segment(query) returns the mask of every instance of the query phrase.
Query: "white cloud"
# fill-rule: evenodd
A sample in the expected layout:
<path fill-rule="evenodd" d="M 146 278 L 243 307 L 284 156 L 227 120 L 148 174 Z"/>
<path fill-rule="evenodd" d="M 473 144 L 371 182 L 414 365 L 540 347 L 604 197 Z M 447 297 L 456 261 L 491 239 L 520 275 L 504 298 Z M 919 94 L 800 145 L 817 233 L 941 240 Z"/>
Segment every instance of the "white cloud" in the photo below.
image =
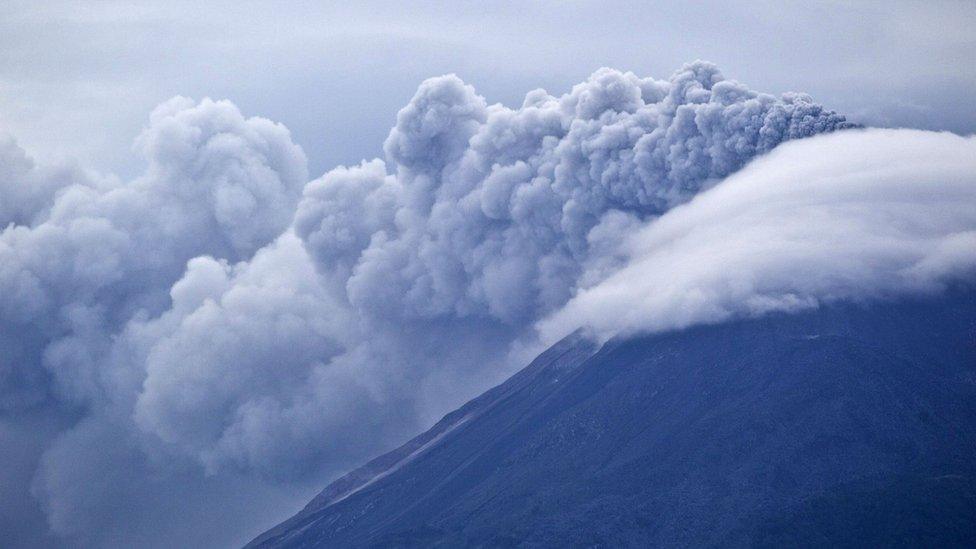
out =
<path fill-rule="evenodd" d="M 856 130 L 785 144 L 713 188 L 622 239 L 621 248 L 627 265 L 592 286 L 584 289 L 558 311 L 538 324 L 547 341 L 584 325 L 603 339 L 619 334 L 674 329 L 698 323 L 718 322 L 733 317 L 812 307 L 829 300 L 869 300 L 940 291 L 947 283 L 972 280 L 976 266 L 976 138 L 946 133 L 877 129 Z"/>

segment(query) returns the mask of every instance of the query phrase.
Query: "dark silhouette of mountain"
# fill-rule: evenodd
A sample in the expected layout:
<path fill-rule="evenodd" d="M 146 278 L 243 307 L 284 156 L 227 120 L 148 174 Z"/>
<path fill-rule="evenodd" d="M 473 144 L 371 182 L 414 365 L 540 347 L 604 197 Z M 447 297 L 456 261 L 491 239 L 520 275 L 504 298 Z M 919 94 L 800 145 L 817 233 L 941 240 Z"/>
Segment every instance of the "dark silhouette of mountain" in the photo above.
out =
<path fill-rule="evenodd" d="M 557 344 L 512 378 L 445 417 L 428 432 L 333 483 L 296 516 L 255 539 L 248 547 L 444 547 L 805 546 L 960 546 L 976 544 L 976 292 L 958 290 L 945 298 L 894 303 L 835 305 L 793 315 L 781 314 L 610 342 L 598 348 L 577 334 Z"/>

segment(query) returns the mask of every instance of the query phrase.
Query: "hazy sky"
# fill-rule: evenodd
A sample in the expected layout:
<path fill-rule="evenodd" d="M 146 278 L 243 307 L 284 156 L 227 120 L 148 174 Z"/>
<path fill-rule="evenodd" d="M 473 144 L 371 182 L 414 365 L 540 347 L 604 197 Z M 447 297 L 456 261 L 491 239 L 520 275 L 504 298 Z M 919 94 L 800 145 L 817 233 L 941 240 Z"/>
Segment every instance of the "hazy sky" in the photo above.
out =
<path fill-rule="evenodd" d="M 976 130 L 976 62 L 976 2 L 870 2 L 680 2 L 550 1 L 511 3 L 485 2 L 298 2 L 269 4 L 265 2 L 75 2 L 6 0 L 0 8 L 0 129 L 10 132 L 37 158 L 72 156 L 100 169 L 128 175 L 138 170 L 140 161 L 129 147 L 153 106 L 174 95 L 231 99 L 248 115 L 261 115 L 286 124 L 308 155 L 313 177 L 339 163 L 351 163 L 377 155 L 397 112 L 425 77 L 454 71 L 489 100 L 517 107 L 527 91 L 541 86 L 558 95 L 602 65 L 663 79 L 683 63 L 699 58 L 717 63 L 726 76 L 771 93 L 798 89 L 853 119 L 876 125 L 910 126 L 968 132 Z"/>

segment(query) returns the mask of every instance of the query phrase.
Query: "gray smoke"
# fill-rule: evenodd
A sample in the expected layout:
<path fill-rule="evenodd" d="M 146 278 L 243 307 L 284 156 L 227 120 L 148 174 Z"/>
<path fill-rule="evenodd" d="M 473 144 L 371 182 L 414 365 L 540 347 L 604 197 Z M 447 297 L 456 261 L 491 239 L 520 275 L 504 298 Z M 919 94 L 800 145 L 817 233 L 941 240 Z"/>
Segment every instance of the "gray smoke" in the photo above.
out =
<path fill-rule="evenodd" d="M 665 82 L 603 68 L 562 98 L 538 90 L 529 93 L 520 109 L 490 106 L 454 76 L 425 81 L 407 108 L 402 109 L 385 145 L 390 167 L 374 161 L 353 169 L 333 171 L 307 187 L 295 221 L 296 231 L 323 268 L 344 278 L 349 300 L 357 308 L 390 314 L 428 317 L 441 315 L 486 316 L 506 322 L 523 322 L 560 305 L 570 296 L 585 263 L 590 259 L 594 227 L 648 219 L 687 199 L 783 141 L 851 126 L 842 117 L 795 93 L 776 98 L 723 79 L 715 66 L 700 62 L 684 67 Z"/>
<path fill-rule="evenodd" d="M 204 254 L 235 261 L 248 258 L 288 227 L 306 177 L 304 153 L 291 142 L 286 129 L 261 118 L 244 119 L 231 103 L 206 100 L 198 104 L 177 97 L 154 110 L 150 125 L 136 142 L 149 165 L 144 175 L 125 183 L 114 178 L 91 176 L 72 169 L 39 170 L 10 140 L 4 141 L 0 185 L 4 199 L 0 210 L 6 227 L 0 235 L 0 324 L 4 329 L 4 359 L 0 357 L 0 401 L 6 406 L 34 402 L 43 393 L 58 392 L 47 397 L 86 402 L 108 389 L 98 378 L 104 373 L 102 357 L 110 340 L 133 316 L 158 314 L 167 307 L 169 287 L 181 276 L 188 259 Z M 49 377 L 54 387 L 38 387 L 36 383 Z"/>
<path fill-rule="evenodd" d="M 385 144 L 388 159 L 335 170 L 308 184 L 295 216 L 294 229 L 246 264 L 231 265 L 211 259 L 196 259 L 173 291 L 173 309 L 159 318 L 129 326 L 158 333 L 138 360 L 147 374 L 134 408 L 138 426 L 195 457 L 210 471 L 229 466 L 276 475 L 300 473 L 311 463 L 326 463 L 416 426 L 418 408 L 445 401 L 445 396 L 424 395 L 426 385 L 448 388 L 501 365 L 511 344 L 535 319 L 567 302 L 590 263 L 613 263 L 601 252 L 615 236 L 685 200 L 780 141 L 848 126 L 842 118 L 793 93 L 779 100 L 722 80 L 714 66 L 700 62 L 684 68 L 665 83 L 605 69 L 561 98 L 533 90 L 519 110 L 487 105 L 471 88 L 452 75 L 426 81 L 401 113 Z M 443 351 L 428 355 L 436 341 L 450 342 L 462 356 L 449 361 Z M 363 441 L 362 421 L 373 423 L 376 436 Z"/>

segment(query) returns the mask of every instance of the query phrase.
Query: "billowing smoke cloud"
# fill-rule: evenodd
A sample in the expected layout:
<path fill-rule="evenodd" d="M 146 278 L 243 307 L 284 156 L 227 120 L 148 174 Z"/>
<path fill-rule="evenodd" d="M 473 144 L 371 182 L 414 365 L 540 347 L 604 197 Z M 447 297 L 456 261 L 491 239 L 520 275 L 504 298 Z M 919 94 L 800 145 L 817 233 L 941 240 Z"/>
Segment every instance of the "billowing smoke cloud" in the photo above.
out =
<path fill-rule="evenodd" d="M 204 101 L 198 104 L 178 97 L 158 107 L 151 116 L 151 125 L 136 142 L 149 164 L 146 174 L 127 184 L 111 178 L 93 179 L 71 170 L 39 171 L 11 141 L 5 141 L 2 185 L 5 228 L 0 235 L 0 321 L 5 351 L 0 361 L 0 402 L 10 406 L 38 393 L 36 384 L 22 382 L 52 374 L 60 396 L 83 403 L 100 397 L 101 384 L 101 355 L 111 336 L 135 314 L 156 314 L 165 307 L 169 286 L 181 276 L 187 260 L 204 253 L 234 261 L 247 258 L 287 228 L 306 177 L 304 152 L 290 141 L 287 129 L 263 119 L 245 119 L 229 102 Z"/>
<path fill-rule="evenodd" d="M 604 69 L 560 98 L 532 91 L 520 110 L 488 105 L 471 87 L 452 76 L 428 80 L 401 113 L 385 144 L 390 167 L 378 160 L 332 171 L 307 186 L 295 217 L 294 229 L 249 263 L 232 266 L 212 260 L 194 260 L 185 278 L 174 287 L 173 310 L 143 329 L 162 330 L 144 358 L 146 378 L 133 415 L 139 427 L 186 451 L 211 471 L 227 465 L 284 475 L 312 461 L 337 460 L 348 448 L 362 453 L 361 424 L 369 420 L 377 431 L 403 432 L 427 400 L 403 395 L 401 388 L 429 384 L 451 387 L 471 372 L 501 363 L 510 344 L 530 322 L 569 299 L 587 263 L 604 259 L 598 251 L 615 232 L 663 212 L 783 140 L 846 127 L 844 119 L 795 94 L 778 99 L 723 80 L 713 66 L 701 63 L 684 68 L 665 83 Z M 442 351 L 431 357 L 429 340 L 449 341 L 467 354 L 448 367 Z"/>
<path fill-rule="evenodd" d="M 563 97 L 553 97 L 540 90 L 530 92 L 519 110 L 487 105 L 473 90 L 452 76 L 426 81 L 399 117 L 384 146 L 396 176 L 388 176 L 379 161 L 331 173 L 308 186 L 296 218 L 295 229 L 324 268 L 344 278 L 350 302 L 358 308 L 400 316 L 483 315 L 507 322 L 523 322 L 564 303 L 590 255 L 591 233 L 599 224 L 643 220 L 682 202 L 781 142 L 850 126 L 843 118 L 794 93 L 777 99 L 723 79 L 713 65 L 698 63 L 686 66 L 665 83 L 603 68 Z"/>
<path fill-rule="evenodd" d="M 149 163 L 144 175 L 127 182 L 72 168 L 38 169 L 10 140 L 0 145 L 0 215 L 6 227 L 0 237 L 0 400 L 7 415 L 55 409 L 67 426 L 45 444 L 32 485 L 55 532 L 78 545 L 209 545 L 241 540 L 295 508 L 257 506 L 254 501 L 299 502 L 324 480 L 407 436 L 520 365 L 510 357 L 537 344 L 536 324 L 546 339 L 583 323 L 602 336 L 621 330 L 661 329 L 832 298 L 861 297 L 894 272 L 909 282 L 878 285 L 885 293 L 929 288 L 961 270 L 970 256 L 968 229 L 972 166 L 953 156 L 972 151 L 972 140 L 924 133 L 847 131 L 786 145 L 724 183 L 719 182 L 781 143 L 851 126 L 799 93 L 773 97 L 724 79 L 713 66 L 700 62 L 686 66 L 664 82 L 604 68 L 560 98 L 533 90 L 517 110 L 489 104 L 455 76 L 428 79 L 402 111 L 385 144 L 386 158 L 338 168 L 306 184 L 305 156 L 279 124 L 242 116 L 231 103 L 175 99 L 157 108 L 136 144 Z M 842 243 L 870 251 L 862 263 L 835 261 L 820 279 L 807 275 L 834 256 L 826 246 L 817 248 L 784 228 L 795 210 L 799 221 L 838 219 L 831 235 L 860 231 Z M 906 213 L 920 200 L 934 212 L 943 198 L 955 208 L 942 224 Z M 835 182 L 846 165 L 874 186 Z M 770 244 L 751 254 L 734 250 L 756 240 Z M 887 156 L 918 160 L 902 171 Z M 627 299 L 646 304 L 638 313 L 621 309 Z M 893 234 L 905 246 L 878 251 Z M 807 269 L 798 271 L 776 261 L 780 254 Z M 860 165 L 851 153 L 876 151 Z M 202 525 L 213 519 L 227 527 L 217 532 Z M 724 262 L 739 261 L 724 274 L 713 271 Z M 900 198 L 883 202 L 889 183 Z M 687 287 L 671 278 L 688 274 Z"/>
<path fill-rule="evenodd" d="M 35 415 L 48 418 L 53 408 L 67 424 L 86 418 L 51 444 L 35 483 L 35 493 L 44 499 L 50 523 L 58 533 L 92 535 L 122 526 L 132 516 L 126 511 L 137 498 L 136 489 L 113 498 L 96 497 L 104 489 L 123 490 L 125 484 L 111 480 L 125 473 L 150 478 L 152 470 L 115 459 L 142 451 L 132 435 L 131 406 L 145 376 L 143 366 L 130 360 L 129 341 L 118 339 L 128 322 L 161 314 L 170 307 L 169 288 L 182 277 L 188 260 L 205 253 L 229 262 L 247 259 L 287 229 L 307 178 L 305 154 L 291 140 L 285 127 L 258 118 L 245 119 L 231 103 L 174 99 L 157 108 L 136 146 L 149 163 L 145 174 L 128 183 L 69 167 L 39 168 L 8 138 L 0 146 L 0 214 L 4 227 L 0 235 L 0 409 L 3 421 L 25 422 Z M 1 444 L 26 448 L 38 445 L 6 429 Z M 11 481 L 3 493 L 22 499 L 27 489 Z M 58 468 L 74 472 L 71 482 L 59 482 Z M 154 518 L 131 526 L 133 533 L 152 524 Z M 98 433 L 103 440 L 93 440 L 90 433 Z"/>

